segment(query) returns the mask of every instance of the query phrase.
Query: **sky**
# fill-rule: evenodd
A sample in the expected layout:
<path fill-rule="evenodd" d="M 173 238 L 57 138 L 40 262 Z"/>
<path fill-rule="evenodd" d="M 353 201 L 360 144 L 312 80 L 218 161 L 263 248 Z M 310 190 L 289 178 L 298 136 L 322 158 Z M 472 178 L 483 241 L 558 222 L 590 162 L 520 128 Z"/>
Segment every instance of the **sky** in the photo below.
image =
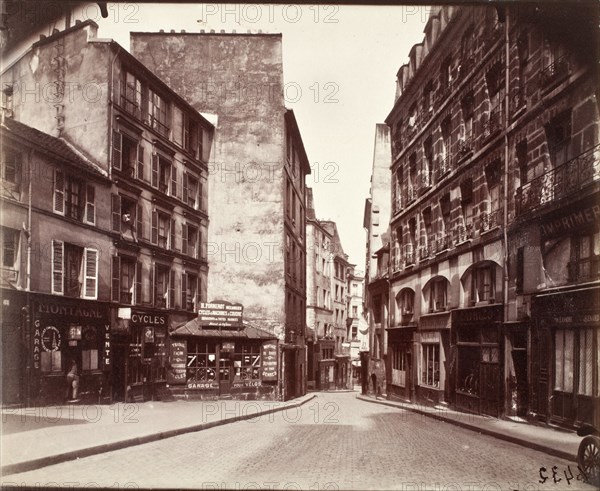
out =
<path fill-rule="evenodd" d="M 364 201 L 369 194 L 375 132 L 375 124 L 383 122 L 393 107 L 396 87 L 396 75 L 401 65 L 406 63 L 411 46 L 423 40 L 423 31 L 430 9 L 425 6 L 314 5 L 208 4 L 179 4 L 109 3 L 108 18 L 102 19 L 96 11 L 87 14 L 99 23 L 99 37 L 113 39 L 129 50 L 129 31 L 183 30 L 198 33 L 200 29 L 220 31 L 282 33 L 283 45 L 284 91 L 286 106 L 294 110 L 312 170 L 306 181 L 308 187 L 312 187 L 317 218 L 336 221 L 344 250 L 358 270 L 364 270 L 366 237 L 363 222 Z"/>

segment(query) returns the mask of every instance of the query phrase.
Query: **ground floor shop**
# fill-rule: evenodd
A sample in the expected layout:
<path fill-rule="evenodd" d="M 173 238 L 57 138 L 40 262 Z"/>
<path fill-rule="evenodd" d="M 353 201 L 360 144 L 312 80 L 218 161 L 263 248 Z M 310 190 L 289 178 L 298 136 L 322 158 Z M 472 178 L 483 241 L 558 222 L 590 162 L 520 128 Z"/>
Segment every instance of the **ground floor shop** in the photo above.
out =
<path fill-rule="evenodd" d="M 534 296 L 532 303 L 532 315 L 533 319 L 531 347 L 531 410 L 538 418 L 567 426 L 577 426 L 582 423 L 599 424 L 600 392 L 600 357 L 598 353 L 598 343 L 600 335 L 600 287 L 590 287 L 567 291 L 560 291 Z"/>
<path fill-rule="evenodd" d="M 388 342 L 387 393 L 390 398 L 411 401 L 414 396 L 415 385 L 414 380 L 413 353 L 413 336 L 415 332 L 416 326 L 409 326 L 405 327 L 400 327 L 388 328 Z"/>

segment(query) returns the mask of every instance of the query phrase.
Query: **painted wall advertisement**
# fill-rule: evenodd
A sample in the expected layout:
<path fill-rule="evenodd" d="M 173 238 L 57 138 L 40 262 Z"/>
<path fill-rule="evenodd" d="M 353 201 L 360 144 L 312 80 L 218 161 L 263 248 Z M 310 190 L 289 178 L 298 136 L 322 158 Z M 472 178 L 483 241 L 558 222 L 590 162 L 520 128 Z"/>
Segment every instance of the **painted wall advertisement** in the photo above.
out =
<path fill-rule="evenodd" d="M 262 345 L 261 349 L 262 367 L 262 373 L 261 377 L 263 381 L 276 381 L 278 378 L 277 364 L 278 351 L 277 342 L 269 342 Z"/>
<path fill-rule="evenodd" d="M 167 373 L 167 382 L 172 385 L 185 384 L 186 382 L 186 372 L 187 350 L 187 345 L 186 341 L 177 341 L 171 340 L 170 349 L 170 367 Z"/>

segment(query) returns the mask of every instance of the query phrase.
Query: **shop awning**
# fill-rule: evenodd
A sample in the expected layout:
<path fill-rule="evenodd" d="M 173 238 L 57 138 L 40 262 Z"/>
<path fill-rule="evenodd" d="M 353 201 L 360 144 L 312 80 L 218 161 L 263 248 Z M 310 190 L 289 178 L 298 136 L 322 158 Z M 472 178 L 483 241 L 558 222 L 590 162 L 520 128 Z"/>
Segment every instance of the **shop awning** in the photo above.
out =
<path fill-rule="evenodd" d="M 267 331 L 251 325 L 244 320 L 244 328 L 240 330 L 232 329 L 206 328 L 201 326 L 198 319 L 193 319 L 175 329 L 171 334 L 173 336 L 190 336 L 204 338 L 241 339 L 278 339 L 275 335 Z"/>

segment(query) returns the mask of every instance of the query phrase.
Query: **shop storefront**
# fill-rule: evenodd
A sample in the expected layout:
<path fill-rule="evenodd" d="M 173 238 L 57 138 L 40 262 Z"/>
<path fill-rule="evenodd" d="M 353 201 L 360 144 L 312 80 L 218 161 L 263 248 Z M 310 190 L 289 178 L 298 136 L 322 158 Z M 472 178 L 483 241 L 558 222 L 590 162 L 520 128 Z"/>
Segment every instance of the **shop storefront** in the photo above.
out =
<path fill-rule="evenodd" d="M 600 390 L 600 357 L 598 353 L 598 343 L 600 335 L 600 287 L 589 287 L 575 290 L 544 294 L 533 297 L 532 308 L 532 316 L 535 322 L 532 331 L 531 356 L 532 385 L 531 390 L 532 410 L 544 419 L 566 426 L 577 426 L 582 423 L 599 424 Z"/>
<path fill-rule="evenodd" d="M 501 341 L 501 329 L 503 312 L 501 304 L 463 309 L 452 310 L 453 342 L 456 348 L 456 354 L 454 402 L 458 409 L 471 412 L 499 417 L 503 406 L 503 359 Z"/>
<path fill-rule="evenodd" d="M 101 302 L 42 295 L 30 294 L 31 345 L 31 371 L 32 401 L 42 404 L 60 404 L 74 397 L 86 403 L 110 402 L 110 373 L 113 362 L 111 346 L 109 312 L 108 305 Z M 67 373 L 72 367 L 74 362 L 79 379 L 78 393 L 74 395 L 72 384 L 67 383 Z"/>
<path fill-rule="evenodd" d="M 387 388 L 387 394 L 391 399 L 411 400 L 414 394 L 413 355 L 413 336 L 416 329 L 416 325 L 411 326 L 393 327 L 387 328 L 388 336 L 388 367 L 386 380 L 388 381 Z"/>
<path fill-rule="evenodd" d="M 165 312 L 151 309 L 118 308 L 112 326 L 111 334 L 114 363 L 111 380 L 112 384 L 112 396 L 115 401 L 145 401 L 160 398 L 160 393 L 167 383 L 168 337 L 168 316 Z"/>
<path fill-rule="evenodd" d="M 317 390 L 331 390 L 335 389 L 336 371 L 336 362 L 334 354 L 335 348 L 335 341 L 330 339 L 321 339 L 318 344 L 319 348 L 319 355 L 317 375 Z"/>
<path fill-rule="evenodd" d="M 275 399 L 277 395 L 277 383 L 279 379 L 279 347 L 275 336 L 252 326 L 245 326 L 240 329 L 218 329 L 202 327 L 198 320 L 194 319 L 179 327 L 170 335 L 167 379 L 169 392 L 175 397 L 189 399 L 215 399 L 224 397 L 228 398 L 254 400 L 259 399 Z"/>

